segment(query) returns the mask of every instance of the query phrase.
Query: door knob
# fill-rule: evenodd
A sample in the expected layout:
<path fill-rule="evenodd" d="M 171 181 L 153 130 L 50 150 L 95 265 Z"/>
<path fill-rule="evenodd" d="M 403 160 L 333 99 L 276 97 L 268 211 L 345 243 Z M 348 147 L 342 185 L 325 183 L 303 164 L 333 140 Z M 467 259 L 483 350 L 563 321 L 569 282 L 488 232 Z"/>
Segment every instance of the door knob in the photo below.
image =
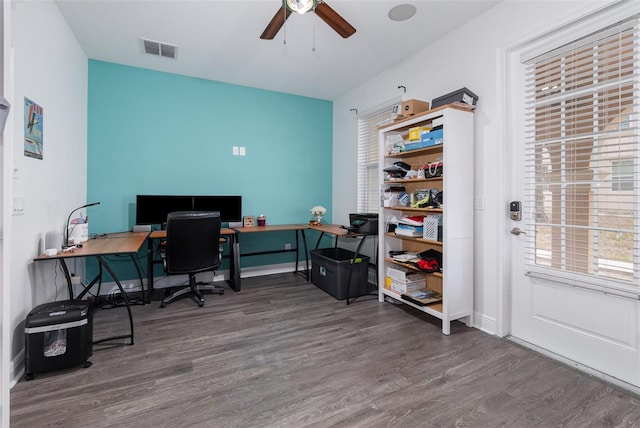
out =
<path fill-rule="evenodd" d="M 513 227 L 510 232 L 512 234 L 517 236 L 521 234 L 525 234 L 527 233 L 521 230 L 521 229 L 517 227 Z"/>

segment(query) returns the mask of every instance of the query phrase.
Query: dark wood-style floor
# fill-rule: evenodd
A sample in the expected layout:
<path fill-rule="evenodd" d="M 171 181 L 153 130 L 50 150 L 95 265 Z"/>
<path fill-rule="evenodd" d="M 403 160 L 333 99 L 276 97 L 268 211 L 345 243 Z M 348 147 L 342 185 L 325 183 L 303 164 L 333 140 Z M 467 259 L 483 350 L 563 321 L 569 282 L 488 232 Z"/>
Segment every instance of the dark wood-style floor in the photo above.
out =
<path fill-rule="evenodd" d="M 364 299 L 347 306 L 292 273 L 243 280 L 243 289 L 239 294 L 227 289 L 225 296 L 207 295 L 205 307 L 199 308 L 188 298 L 159 309 L 158 302 L 134 308 L 136 344 L 132 346 L 95 346 L 90 369 L 79 367 L 38 375 L 31 381 L 21 381 L 11 390 L 11 427 L 339 427 L 599 427 L 640 426 L 640 400 L 601 381 L 510 342 L 454 322 L 451 336 L 442 335 L 438 321 L 405 306 Z M 124 309 L 97 310 L 94 322 L 94 337 L 127 331 Z"/>

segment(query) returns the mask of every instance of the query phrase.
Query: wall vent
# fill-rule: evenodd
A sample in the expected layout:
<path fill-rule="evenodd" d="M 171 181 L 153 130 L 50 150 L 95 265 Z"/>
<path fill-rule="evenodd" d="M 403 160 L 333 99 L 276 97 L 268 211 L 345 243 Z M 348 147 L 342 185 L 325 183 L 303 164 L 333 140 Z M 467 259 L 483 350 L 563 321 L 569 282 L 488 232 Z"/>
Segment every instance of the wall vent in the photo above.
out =
<path fill-rule="evenodd" d="M 176 59 L 177 50 L 177 46 L 161 42 L 141 38 L 143 46 L 144 53 L 156 56 L 159 56 L 169 58 Z"/>

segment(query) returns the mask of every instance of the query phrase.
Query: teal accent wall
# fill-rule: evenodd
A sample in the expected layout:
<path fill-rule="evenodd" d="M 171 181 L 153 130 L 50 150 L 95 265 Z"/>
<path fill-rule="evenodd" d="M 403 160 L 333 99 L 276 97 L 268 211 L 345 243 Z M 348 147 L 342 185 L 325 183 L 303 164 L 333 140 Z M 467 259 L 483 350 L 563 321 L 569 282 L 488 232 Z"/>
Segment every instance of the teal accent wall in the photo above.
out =
<path fill-rule="evenodd" d="M 324 205 L 328 210 L 327 221 L 331 220 L 332 174 L 332 102 L 103 62 L 89 60 L 88 115 L 88 164 L 87 202 L 100 201 L 101 205 L 88 209 L 90 233 L 106 233 L 130 230 L 135 223 L 135 194 L 243 195 L 243 215 L 266 215 L 268 224 L 306 223 L 310 219 L 309 210 L 313 205 Z M 266 237 L 260 233 L 240 238 L 243 252 L 283 248 L 285 242 L 294 243 L 292 233 Z M 293 254 L 252 256 L 242 260 L 243 266 L 280 263 L 294 260 Z M 246 156 L 232 156 L 232 146 L 246 147 Z"/>

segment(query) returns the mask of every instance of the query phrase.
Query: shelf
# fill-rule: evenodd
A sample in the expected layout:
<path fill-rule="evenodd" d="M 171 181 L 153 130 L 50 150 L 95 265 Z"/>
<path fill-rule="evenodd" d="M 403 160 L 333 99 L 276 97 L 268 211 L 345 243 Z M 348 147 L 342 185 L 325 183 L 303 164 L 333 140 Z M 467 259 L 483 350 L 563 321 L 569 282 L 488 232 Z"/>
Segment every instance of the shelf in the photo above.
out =
<path fill-rule="evenodd" d="M 387 154 L 383 157 L 388 158 L 404 158 L 402 157 L 421 155 L 439 152 L 442 152 L 443 145 L 439 144 L 434 146 L 423 148 L 391 154 Z"/>
<path fill-rule="evenodd" d="M 418 242 L 428 244 L 442 246 L 443 242 L 425 239 L 421 238 L 404 236 L 400 235 L 396 235 L 395 233 L 386 232 L 385 235 L 391 237 L 405 240 Z"/>
<path fill-rule="evenodd" d="M 442 319 L 443 315 L 443 302 L 436 302 L 425 306 L 421 306 L 413 303 L 407 300 L 401 299 L 401 294 L 385 287 L 382 290 L 383 294 L 392 298 L 415 308 L 423 312 L 427 313 L 440 319 Z"/>
<path fill-rule="evenodd" d="M 443 276 L 444 275 L 440 272 L 428 273 L 416 268 L 412 265 L 407 263 L 404 263 L 400 262 L 388 257 L 385 257 L 383 261 L 387 262 L 400 266 L 404 267 L 417 272 L 421 273 L 425 275 L 431 275 L 435 277 L 442 278 Z"/>
<path fill-rule="evenodd" d="M 428 213 L 443 213 L 443 209 L 441 208 L 418 208 L 410 207 L 395 206 L 391 207 L 382 207 L 383 209 L 387 209 L 399 211 L 410 211 Z"/>
<path fill-rule="evenodd" d="M 413 126 L 413 122 L 417 122 L 425 120 L 431 120 L 434 118 L 444 115 L 443 111 L 447 109 L 457 110 L 467 112 L 472 112 L 475 110 L 475 106 L 470 106 L 463 103 L 452 103 L 428 110 L 412 116 L 381 125 L 378 129 L 383 130 L 391 128 L 399 129 L 402 125 L 406 124 L 405 128 Z"/>
<path fill-rule="evenodd" d="M 400 183 L 401 184 L 413 183 L 426 182 L 440 181 L 440 183 L 443 179 L 442 175 L 437 177 L 423 178 L 402 179 L 392 180 L 383 181 L 385 185 L 392 185 Z"/>
<path fill-rule="evenodd" d="M 448 105 L 378 128 L 380 147 L 386 148 L 402 140 L 406 142 L 411 127 L 432 126 L 435 119 L 443 127 L 443 144 L 393 154 L 387 153 L 390 149 L 382 150 L 379 154 L 379 172 L 383 178 L 381 192 L 398 187 L 395 192 L 383 193 L 385 203 L 398 205 L 381 207 L 386 221 L 392 216 L 427 216 L 431 214 L 442 215 L 441 241 L 424 239 L 422 233 L 417 237 L 397 235 L 392 232 L 381 233 L 379 247 L 384 250 L 379 252 L 379 278 L 385 278 L 388 267 L 402 267 L 410 272 L 420 272 L 424 277 L 425 287 L 441 293 L 443 301 L 423 306 L 401 299 L 401 293 L 385 288 L 383 283 L 379 283 L 379 300 L 383 301 L 386 296 L 442 320 L 442 334 L 450 334 L 451 322 L 455 320 L 463 321 L 468 325 L 473 325 L 473 226 L 474 220 L 473 199 L 474 110 Z M 429 250 L 439 251 L 449 267 L 446 273 L 427 273 L 410 264 L 392 259 L 389 255 L 391 250 L 418 253 Z M 439 177 L 393 179 L 383 174 L 390 164 L 400 161 L 410 164 L 412 171 L 441 160 L 446 167 L 446 173 Z M 446 195 L 440 208 L 415 208 L 411 206 L 399 206 L 400 187 L 414 199 L 421 196 L 416 194 L 424 189 L 435 188 Z"/>

